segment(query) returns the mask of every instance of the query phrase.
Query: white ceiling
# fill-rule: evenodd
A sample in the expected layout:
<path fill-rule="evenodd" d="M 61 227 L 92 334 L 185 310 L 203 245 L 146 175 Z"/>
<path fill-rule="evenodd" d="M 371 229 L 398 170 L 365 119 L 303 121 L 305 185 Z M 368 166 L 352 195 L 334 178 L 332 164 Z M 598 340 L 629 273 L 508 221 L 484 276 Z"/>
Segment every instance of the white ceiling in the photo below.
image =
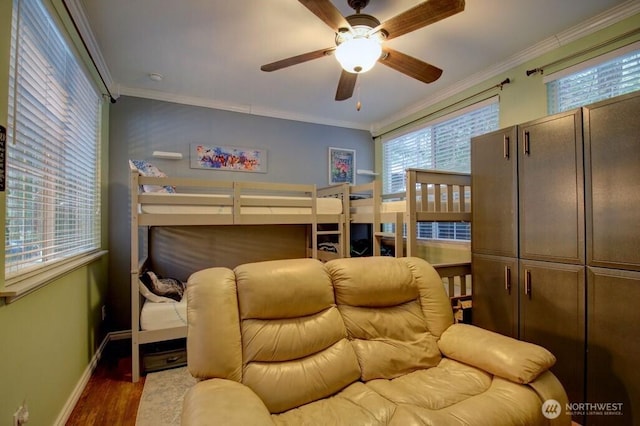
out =
<path fill-rule="evenodd" d="M 334 45 L 334 32 L 296 0 L 78 0 L 92 35 L 84 38 L 100 50 L 93 55 L 103 60 L 108 69 L 106 80 L 115 95 L 131 95 L 299 120 L 372 130 L 429 104 L 431 100 L 456 92 L 499 73 L 503 64 L 510 64 L 537 46 L 548 46 L 562 43 L 568 34 L 588 32 L 610 24 L 630 10 L 637 11 L 638 0 L 466 0 L 466 8 L 463 12 L 431 25 L 389 41 L 389 46 L 444 69 L 442 77 L 434 83 L 427 85 L 379 64 L 371 71 L 359 77 L 359 94 L 363 109 L 356 111 L 356 97 L 339 103 L 334 100 L 340 69 L 336 59 L 330 56 L 269 73 L 259 70 L 262 64 Z M 421 2 L 417 0 L 372 0 L 364 11 L 383 21 Z M 345 0 L 333 0 L 344 16 L 354 13 Z M 159 83 L 148 78 L 149 73 L 161 73 L 165 78 Z"/>

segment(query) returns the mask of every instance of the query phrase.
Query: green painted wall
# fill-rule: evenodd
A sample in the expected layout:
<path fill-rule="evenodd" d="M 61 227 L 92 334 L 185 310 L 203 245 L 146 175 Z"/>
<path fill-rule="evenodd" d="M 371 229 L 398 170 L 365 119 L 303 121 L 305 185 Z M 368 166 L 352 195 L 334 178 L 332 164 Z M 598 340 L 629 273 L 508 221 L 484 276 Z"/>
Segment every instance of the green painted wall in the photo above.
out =
<path fill-rule="evenodd" d="M 0 299 L 0 424 L 11 424 L 13 414 L 23 400 L 27 401 L 30 414 L 29 426 L 50 425 L 56 420 L 106 334 L 101 321 L 101 307 L 104 303 L 107 285 L 107 256 L 97 261 L 69 273 L 31 294 L 10 304 Z M 9 57 L 12 1 L 1 1 L 0 6 L 0 124 L 7 126 L 7 113 Z M 108 170 L 108 128 L 109 106 L 104 107 L 103 159 L 102 170 Z M 4 285 L 4 244 L 0 244 L 0 285 Z M 0 221 L 5 226 L 5 193 L 0 191 Z M 107 178 L 105 174 L 103 189 L 103 210 L 106 218 Z M 103 241 L 107 241 L 107 221 L 105 218 L 103 229 Z"/>
<path fill-rule="evenodd" d="M 8 305 L 0 305 L 0 375 L 1 379 L 0 394 L 0 423 L 9 424 L 13 414 L 22 401 L 26 399 L 30 413 L 30 425 L 49 425 L 55 421 L 77 384 L 103 338 L 104 332 L 100 329 L 102 300 L 104 299 L 106 258 L 102 260 L 72 272 L 26 297 Z"/>

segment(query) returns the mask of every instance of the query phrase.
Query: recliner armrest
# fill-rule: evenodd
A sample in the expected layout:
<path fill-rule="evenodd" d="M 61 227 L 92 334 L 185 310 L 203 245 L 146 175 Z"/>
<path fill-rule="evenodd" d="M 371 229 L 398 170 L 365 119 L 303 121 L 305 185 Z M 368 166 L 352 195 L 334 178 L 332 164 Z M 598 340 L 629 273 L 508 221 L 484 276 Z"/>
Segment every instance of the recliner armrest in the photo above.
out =
<path fill-rule="evenodd" d="M 217 425 L 234 426 L 257 425 L 274 425 L 270 413 L 260 398 L 249 388 L 241 383 L 224 379 L 210 379 L 198 383 L 189 390 L 184 397 L 181 421 L 182 426 L 192 425 L 197 426 Z"/>
<path fill-rule="evenodd" d="M 481 369 L 500 377 L 522 384 L 527 384 L 554 365 L 556 361 L 554 355 L 544 348 L 534 344 L 518 340 L 474 326 L 465 324 L 454 324 L 444 331 L 438 343 L 441 352 L 447 357 Z"/>
<path fill-rule="evenodd" d="M 555 377 L 551 371 L 546 371 L 539 375 L 536 379 L 529 383 L 529 385 L 538 395 L 541 401 L 545 402 L 546 401 L 553 400 L 557 402 L 560 407 L 549 407 L 553 409 L 560 410 L 560 414 L 557 417 L 548 419 L 551 426 L 571 426 L 571 415 L 567 412 L 567 408 L 569 401 L 565 390 L 559 380 Z"/>

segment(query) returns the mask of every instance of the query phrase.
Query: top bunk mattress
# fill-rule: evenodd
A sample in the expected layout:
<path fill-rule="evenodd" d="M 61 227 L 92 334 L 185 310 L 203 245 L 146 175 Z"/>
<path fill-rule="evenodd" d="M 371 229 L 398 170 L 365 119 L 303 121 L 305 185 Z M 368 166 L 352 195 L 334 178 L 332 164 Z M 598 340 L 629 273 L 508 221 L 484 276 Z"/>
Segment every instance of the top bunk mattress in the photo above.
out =
<path fill-rule="evenodd" d="M 382 202 L 380 206 L 380 213 L 402 213 L 406 212 L 407 206 L 406 200 L 398 200 L 394 201 Z M 369 204 L 370 205 L 351 206 L 350 212 L 353 214 L 369 214 L 374 212 L 373 205 Z"/>
<path fill-rule="evenodd" d="M 179 194 L 183 200 L 186 196 L 187 201 L 179 204 L 171 203 L 147 203 L 141 204 L 141 212 L 147 214 L 210 214 L 229 215 L 233 213 L 233 206 L 227 204 L 232 200 L 232 195 L 216 194 L 190 194 L 154 193 L 154 195 L 168 198 Z M 241 206 L 241 214 L 265 215 L 290 214 L 308 215 L 312 213 L 312 208 L 306 207 L 268 205 L 272 202 L 285 200 L 294 201 L 310 201 L 311 197 L 274 196 L 242 195 L 240 199 L 261 201 L 266 205 L 256 206 Z M 327 197 L 325 198 L 316 198 L 316 213 L 322 215 L 328 214 L 333 215 L 343 213 L 342 202 L 339 198 Z M 204 200 L 211 202 L 207 205 L 199 204 Z M 188 199 L 193 199 L 193 204 L 189 203 Z"/>
<path fill-rule="evenodd" d="M 385 201 L 380 204 L 380 213 L 406 213 L 408 204 L 406 200 L 395 200 L 393 201 Z M 351 214 L 373 214 L 373 203 L 356 206 L 351 206 L 350 210 Z M 465 202 L 465 210 L 470 212 L 471 203 L 468 199 Z M 461 210 L 456 200 L 453 207 L 453 212 L 458 212 Z M 433 201 L 429 201 L 429 208 L 431 212 L 434 208 Z M 446 201 L 442 201 L 442 206 L 446 208 Z M 446 213 L 446 210 L 442 211 Z"/>

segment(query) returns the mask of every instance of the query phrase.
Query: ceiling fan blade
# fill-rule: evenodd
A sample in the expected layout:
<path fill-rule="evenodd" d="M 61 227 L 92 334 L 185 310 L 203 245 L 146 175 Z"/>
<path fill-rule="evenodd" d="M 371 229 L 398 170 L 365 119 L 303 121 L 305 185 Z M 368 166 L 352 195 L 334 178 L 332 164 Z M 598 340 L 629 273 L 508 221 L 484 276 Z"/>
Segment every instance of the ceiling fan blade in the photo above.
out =
<path fill-rule="evenodd" d="M 419 4 L 392 18 L 384 22 L 377 27 L 371 30 L 371 34 L 382 29 L 388 34 L 386 39 L 391 39 L 416 30 L 428 25 L 436 22 L 463 11 L 465 7 L 465 0 L 430 0 Z"/>
<path fill-rule="evenodd" d="M 357 73 L 352 73 L 342 70 L 336 93 L 335 100 L 340 101 L 348 99 L 352 97 L 355 87 L 358 75 Z"/>
<path fill-rule="evenodd" d="M 437 80 L 441 75 L 443 71 L 439 68 L 398 51 L 386 47 L 383 49 L 385 54 L 379 61 L 381 63 L 409 76 L 425 83 L 431 83 Z"/>
<path fill-rule="evenodd" d="M 346 28 L 350 31 L 352 30 L 351 26 L 336 7 L 335 7 L 331 1 L 327 0 L 300 0 L 298 1 L 329 26 L 337 33 L 340 28 Z"/>
<path fill-rule="evenodd" d="M 295 56 L 281 60 L 261 66 L 262 71 L 270 72 L 305 62 L 323 57 L 329 55 L 335 50 L 335 46 L 330 48 L 328 48 L 306 53 Z"/>

